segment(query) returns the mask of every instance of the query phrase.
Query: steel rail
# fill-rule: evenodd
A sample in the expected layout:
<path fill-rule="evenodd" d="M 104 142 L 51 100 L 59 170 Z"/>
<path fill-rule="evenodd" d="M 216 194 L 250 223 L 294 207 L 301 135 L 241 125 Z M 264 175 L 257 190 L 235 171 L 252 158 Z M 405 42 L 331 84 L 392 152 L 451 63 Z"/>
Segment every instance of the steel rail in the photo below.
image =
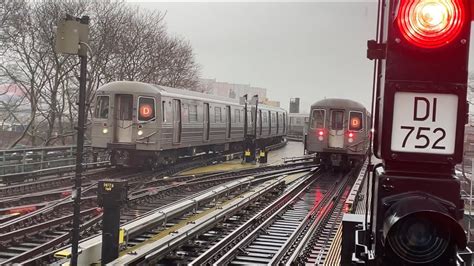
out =
<path fill-rule="evenodd" d="M 171 202 L 161 207 L 147 213 L 138 218 L 129 221 L 121 226 L 127 233 L 127 238 L 132 238 L 146 231 L 148 228 L 166 224 L 170 220 L 179 216 L 185 213 L 191 212 L 236 188 L 249 184 L 253 181 L 254 177 L 247 177 L 239 180 L 232 181 L 220 186 L 210 188 L 177 201 Z M 88 264 L 95 263 L 100 260 L 101 240 L 102 239 L 101 235 L 96 235 L 96 236 L 81 242 L 82 252 L 79 257 L 79 264 Z M 66 247 L 59 253 L 64 254 L 68 254 L 70 251 L 70 247 Z"/>
<path fill-rule="evenodd" d="M 289 256 L 293 253 L 294 249 L 292 249 L 295 244 L 298 245 L 303 237 L 311 234 L 310 230 L 312 225 L 319 224 L 328 216 L 323 214 L 322 216 L 319 215 L 320 213 L 330 211 L 334 205 L 333 203 L 335 199 L 340 197 L 347 186 L 350 182 L 350 178 L 348 174 L 347 176 L 343 177 L 341 181 L 334 185 L 325 195 L 325 196 L 314 210 L 305 217 L 304 222 L 300 224 L 300 225 L 284 244 L 277 252 L 270 262 L 271 265 L 278 264 L 283 264 L 287 261 L 285 258 Z M 330 208 L 326 207 L 330 206 Z"/>
<path fill-rule="evenodd" d="M 284 194 L 272 203 L 232 232 L 191 262 L 190 265 L 199 265 L 210 264 L 216 261 L 216 257 L 220 256 L 238 242 L 253 231 L 258 226 L 271 215 L 275 215 L 289 201 L 294 201 L 310 184 L 310 179 L 316 174 L 318 169 L 314 168 L 308 173 L 301 177 L 299 181 L 287 189 Z"/>
<path fill-rule="evenodd" d="M 185 184 L 188 182 L 184 182 L 184 184 L 174 185 L 169 185 L 167 188 L 169 189 L 158 189 L 152 188 L 147 190 L 147 192 L 140 195 L 134 193 L 131 200 L 132 203 L 137 202 L 139 203 L 146 198 L 155 196 L 161 193 L 171 193 L 170 190 L 188 187 L 193 187 L 193 188 L 197 187 L 208 186 L 212 185 L 216 183 L 221 183 L 226 181 L 230 179 L 235 179 L 239 176 L 233 176 L 235 177 L 223 178 L 215 178 L 212 180 L 205 180 L 210 178 L 208 177 L 200 178 L 192 184 Z M 302 171 L 303 166 L 299 169 L 295 169 L 294 172 Z M 293 166 L 286 166 L 280 168 L 288 168 Z M 208 160 L 215 160 L 215 158 L 212 158 Z M 176 172 L 176 170 L 172 170 L 172 172 Z M 143 215 L 145 216 L 148 214 L 146 213 Z M 288 172 L 288 169 L 284 170 Z M 152 213 L 153 211 L 148 212 Z M 282 143 L 283 145 L 286 143 Z M 197 162 L 193 162 L 194 164 Z"/>
<path fill-rule="evenodd" d="M 247 206 L 267 193 L 278 187 L 284 185 L 284 175 L 276 179 L 270 179 L 266 177 L 260 178 L 266 180 L 259 180 L 261 181 L 266 181 L 250 190 L 251 195 L 245 196 L 242 195 L 235 198 L 228 204 L 226 204 L 217 208 L 210 213 L 204 216 L 190 222 L 176 233 L 166 236 L 159 240 L 143 246 L 135 250 L 131 253 L 123 256 L 111 263 L 115 264 L 124 265 L 135 264 L 139 262 L 144 263 L 151 263 L 161 258 L 169 252 L 200 233 L 207 230 L 230 215 Z"/>
<path fill-rule="evenodd" d="M 347 178 L 345 184 L 340 185 L 338 191 L 333 198 L 331 204 L 327 210 L 327 215 L 325 215 L 320 219 L 315 221 L 308 230 L 302 239 L 294 249 L 290 257 L 285 260 L 282 260 L 281 263 L 299 264 L 305 262 L 305 258 L 310 251 L 309 250 L 313 245 L 313 239 L 318 239 L 323 238 L 322 236 L 324 233 L 324 241 L 322 244 L 322 249 L 328 249 L 332 243 L 332 238 L 335 233 L 336 226 L 340 226 L 340 222 L 341 222 L 345 204 L 348 197 L 355 186 L 359 190 L 359 184 L 353 184 L 356 178 Z M 356 181 L 365 175 L 361 174 L 361 170 L 366 168 L 359 167 L 351 171 L 350 175 L 358 174 Z M 322 251 L 318 251 L 318 256 L 316 259 L 316 263 L 320 263 L 324 258 L 323 256 L 324 250 Z M 325 233 L 323 228 L 329 226 L 329 228 Z"/>
<path fill-rule="evenodd" d="M 312 214 L 321 209 L 326 201 L 332 197 L 332 191 L 336 185 L 333 181 L 330 183 L 326 180 L 327 191 L 324 195 L 323 199 L 311 208 L 302 212 L 299 207 L 295 208 L 295 206 L 304 202 L 303 198 L 308 192 L 305 190 L 316 187 L 324 189 L 325 179 L 329 176 L 327 173 L 314 180 L 309 184 L 294 197 L 283 205 L 279 210 L 275 212 L 244 238 L 224 254 L 214 263 L 218 265 L 228 264 L 236 259 L 242 262 L 251 263 L 259 263 L 272 264 L 272 261 L 284 247 L 293 242 L 295 238 L 308 222 L 308 217 L 312 217 Z M 266 240 L 267 236 L 266 232 L 271 232 L 271 238 Z"/>
<path fill-rule="evenodd" d="M 0 235 L 0 239 L 2 239 L 2 246 L 10 242 L 16 242 L 24 238 L 28 239 L 35 238 L 35 236 L 40 236 L 44 233 L 46 233 L 53 228 L 58 228 L 63 227 L 67 224 L 72 224 L 73 214 L 35 225 L 12 232 Z M 67 232 L 51 240 L 49 240 L 35 247 L 1 262 L 4 264 L 19 263 L 26 259 L 39 254 L 46 249 L 53 247 L 69 239 L 71 233 Z M 83 217 L 91 216 L 96 218 L 102 214 L 95 208 L 91 208 L 80 212 L 80 216 Z M 82 228 L 83 230 L 93 225 L 85 223 Z"/>

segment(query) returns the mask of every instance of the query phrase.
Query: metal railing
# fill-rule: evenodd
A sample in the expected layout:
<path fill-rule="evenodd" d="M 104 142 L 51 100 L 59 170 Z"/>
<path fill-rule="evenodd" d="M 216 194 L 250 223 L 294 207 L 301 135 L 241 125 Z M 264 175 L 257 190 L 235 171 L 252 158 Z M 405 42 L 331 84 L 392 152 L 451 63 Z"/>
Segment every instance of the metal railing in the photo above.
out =
<path fill-rule="evenodd" d="M 0 150 L 0 179 L 4 182 L 8 183 L 14 181 L 14 179 L 19 179 L 19 176 L 25 176 L 28 174 L 39 174 L 62 170 L 66 171 L 70 170 L 74 170 L 75 166 L 76 146 L 54 146 L 50 147 L 27 148 L 19 149 Z M 88 164 L 109 163 L 100 157 L 98 153 L 95 153 L 90 145 L 85 145 L 84 150 L 84 162 Z"/>
<path fill-rule="evenodd" d="M 473 237 L 474 225 L 473 215 L 474 215 L 473 197 L 472 169 L 474 169 L 474 160 L 472 160 L 472 165 L 471 169 L 467 169 L 465 161 L 463 165 L 458 165 L 456 168 L 457 173 L 455 174 L 460 178 L 461 188 L 461 197 L 464 201 L 464 221 L 465 229 L 467 229 L 467 239 L 469 244 L 474 241 Z"/>

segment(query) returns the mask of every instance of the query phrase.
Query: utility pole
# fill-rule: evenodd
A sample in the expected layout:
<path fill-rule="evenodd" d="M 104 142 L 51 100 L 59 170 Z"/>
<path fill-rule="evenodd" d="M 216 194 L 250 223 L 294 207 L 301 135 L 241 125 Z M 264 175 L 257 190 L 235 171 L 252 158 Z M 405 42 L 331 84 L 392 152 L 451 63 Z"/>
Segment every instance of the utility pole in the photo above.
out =
<path fill-rule="evenodd" d="M 76 128 L 77 132 L 76 165 L 74 183 L 74 189 L 72 195 L 74 202 L 73 226 L 72 233 L 72 244 L 71 265 L 78 265 L 78 246 L 80 235 L 80 215 L 81 193 L 83 166 L 83 148 L 84 144 L 86 105 L 85 98 L 86 100 L 87 60 L 89 25 L 89 16 L 83 16 L 79 18 L 66 15 L 66 18 L 60 21 L 58 25 L 55 50 L 59 53 L 78 55 L 80 59 L 79 96 L 78 103 L 78 124 Z"/>

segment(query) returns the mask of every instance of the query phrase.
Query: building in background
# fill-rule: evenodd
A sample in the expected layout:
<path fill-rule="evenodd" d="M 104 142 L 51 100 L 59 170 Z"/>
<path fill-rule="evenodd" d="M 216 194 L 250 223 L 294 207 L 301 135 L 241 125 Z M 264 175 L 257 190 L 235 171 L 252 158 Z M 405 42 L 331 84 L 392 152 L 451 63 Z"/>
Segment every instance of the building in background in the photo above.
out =
<path fill-rule="evenodd" d="M 280 102 L 271 100 L 267 98 L 267 88 L 254 87 L 247 84 L 237 84 L 225 82 L 218 81 L 215 79 L 200 79 L 199 82 L 198 91 L 209 94 L 236 99 L 238 99 L 246 94 L 250 97 L 254 95 L 258 95 L 260 103 L 277 107 L 280 107 Z"/>
<path fill-rule="evenodd" d="M 300 111 L 300 98 L 296 97 L 298 98 L 291 98 L 290 101 L 289 109 L 289 113 L 299 113 Z"/>

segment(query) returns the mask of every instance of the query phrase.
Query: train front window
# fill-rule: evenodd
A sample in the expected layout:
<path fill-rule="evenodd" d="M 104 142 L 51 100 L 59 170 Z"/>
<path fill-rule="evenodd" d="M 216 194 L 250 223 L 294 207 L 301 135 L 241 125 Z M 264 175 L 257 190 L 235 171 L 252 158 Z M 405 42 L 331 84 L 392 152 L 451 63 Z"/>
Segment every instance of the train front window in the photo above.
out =
<path fill-rule="evenodd" d="M 349 130 L 358 131 L 362 129 L 363 128 L 362 119 L 362 113 L 360 112 L 350 112 L 349 126 Z"/>
<path fill-rule="evenodd" d="M 97 97 L 95 113 L 95 118 L 99 118 L 106 119 L 108 118 L 109 106 L 109 96 L 99 96 Z"/>
<path fill-rule="evenodd" d="M 139 97 L 138 104 L 139 102 L 138 115 L 138 120 L 142 122 L 146 122 L 155 119 L 155 101 L 153 98 L 143 97 Z"/>
<path fill-rule="evenodd" d="M 334 130 L 341 130 L 343 129 L 343 125 L 344 111 L 340 110 L 333 110 L 331 114 L 331 129 Z"/>
<path fill-rule="evenodd" d="M 325 110 L 321 109 L 314 109 L 312 113 L 311 120 L 312 120 L 311 125 L 311 127 L 315 129 L 318 128 L 324 128 Z"/>

